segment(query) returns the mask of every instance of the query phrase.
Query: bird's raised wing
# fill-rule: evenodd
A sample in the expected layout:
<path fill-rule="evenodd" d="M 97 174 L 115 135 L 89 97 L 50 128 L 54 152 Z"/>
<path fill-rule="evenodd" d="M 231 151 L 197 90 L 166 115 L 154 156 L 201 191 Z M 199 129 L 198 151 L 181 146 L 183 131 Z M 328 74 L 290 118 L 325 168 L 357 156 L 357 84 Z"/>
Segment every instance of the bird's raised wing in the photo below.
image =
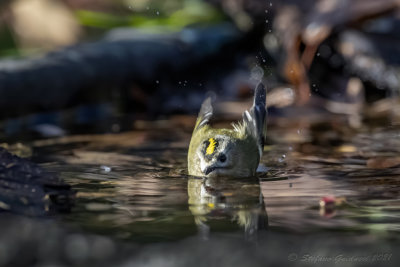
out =
<path fill-rule="evenodd" d="M 260 154 L 262 154 L 264 143 L 266 136 L 266 119 L 267 115 L 266 104 L 266 90 L 263 84 L 259 83 L 255 89 L 254 100 L 253 105 L 250 110 L 243 113 L 243 123 L 245 126 L 248 133 L 258 140 L 259 145 L 260 149 Z"/>
<path fill-rule="evenodd" d="M 213 110 L 212 103 L 213 99 L 212 96 L 208 96 L 204 101 L 199 112 L 194 131 L 197 131 L 209 123 L 210 119 L 211 118 L 213 114 Z"/>

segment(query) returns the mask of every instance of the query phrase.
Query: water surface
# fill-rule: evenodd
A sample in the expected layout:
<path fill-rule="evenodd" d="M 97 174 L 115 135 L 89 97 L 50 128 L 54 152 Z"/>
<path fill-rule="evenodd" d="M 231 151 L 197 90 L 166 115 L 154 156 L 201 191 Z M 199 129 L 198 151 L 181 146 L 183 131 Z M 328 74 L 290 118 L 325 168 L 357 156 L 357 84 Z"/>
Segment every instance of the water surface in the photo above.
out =
<path fill-rule="evenodd" d="M 171 244 L 164 246 L 184 251 L 195 244 L 208 244 L 210 248 L 220 243 L 239 244 L 235 249 L 244 249 L 256 245 L 249 262 L 257 266 L 263 262 L 268 262 L 268 253 L 273 258 L 291 262 L 290 255 L 295 253 L 297 258 L 293 262 L 307 264 L 308 260 L 300 260 L 305 254 L 331 256 L 346 252 L 346 255 L 380 253 L 392 254 L 399 243 L 400 219 L 400 202 L 399 198 L 400 176 L 399 160 L 400 144 L 399 127 L 365 127 L 355 130 L 344 125 L 328 124 L 302 124 L 296 123 L 269 127 L 269 138 L 257 177 L 245 179 L 205 179 L 187 176 L 186 167 L 186 154 L 191 131 L 184 128 L 156 128 L 113 134 L 86 136 L 77 136 L 34 142 L 35 159 L 48 169 L 58 172 L 77 192 L 76 204 L 71 213 L 62 216 L 60 223 L 81 232 L 105 236 L 113 240 L 137 244 L 145 244 L 150 250 L 155 249 L 152 244 Z M 162 259 L 164 254 L 156 249 L 154 258 Z M 237 261 L 246 260 L 250 256 L 243 252 Z M 379 263 L 395 264 L 394 257 Z M 221 253 L 229 253 L 227 246 Z M 262 248 L 273 250 L 267 253 Z"/>

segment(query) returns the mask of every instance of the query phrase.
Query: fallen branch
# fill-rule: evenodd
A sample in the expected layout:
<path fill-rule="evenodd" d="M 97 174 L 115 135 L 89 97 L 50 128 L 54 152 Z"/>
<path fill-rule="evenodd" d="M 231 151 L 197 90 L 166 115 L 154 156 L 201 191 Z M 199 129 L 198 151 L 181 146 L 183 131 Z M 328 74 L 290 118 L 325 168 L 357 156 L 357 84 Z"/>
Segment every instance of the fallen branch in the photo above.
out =
<path fill-rule="evenodd" d="M 128 29 L 115 30 L 102 40 L 97 42 L 81 44 L 50 53 L 39 58 L 14 60 L 0 61 L 0 108 L 3 116 L 18 114 L 27 111 L 63 108 L 74 104 L 79 99 L 94 99 L 102 92 L 108 92 L 111 88 L 122 87 L 134 82 L 136 83 L 152 81 L 154 84 L 158 77 L 162 77 L 183 72 L 203 62 L 205 58 L 216 56 L 227 46 L 237 41 L 242 36 L 232 25 L 224 24 L 215 27 L 191 29 L 185 29 L 179 33 L 169 34 L 150 34 Z"/>

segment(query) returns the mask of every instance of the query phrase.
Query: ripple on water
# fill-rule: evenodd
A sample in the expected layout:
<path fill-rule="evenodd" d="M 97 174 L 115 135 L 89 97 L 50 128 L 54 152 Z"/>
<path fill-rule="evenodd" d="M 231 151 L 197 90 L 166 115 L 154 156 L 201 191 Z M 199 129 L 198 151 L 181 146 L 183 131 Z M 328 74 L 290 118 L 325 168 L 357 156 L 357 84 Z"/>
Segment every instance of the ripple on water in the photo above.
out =
<path fill-rule="evenodd" d="M 215 233 L 229 233 L 249 238 L 250 234 L 265 229 L 301 233 L 336 231 L 343 232 L 360 231 L 385 235 L 399 231 L 398 221 L 400 217 L 399 186 L 400 168 L 395 166 L 391 168 L 372 168 L 366 164 L 370 158 L 399 156 L 400 143 L 396 130 L 378 129 L 362 131 L 343 136 L 343 141 L 333 146 L 328 146 L 313 137 L 312 129 L 302 129 L 302 139 L 285 138 L 281 128 L 275 135 L 272 127 L 269 135 L 283 137 L 276 140 L 272 139 L 273 145 L 266 147 L 258 180 L 235 180 L 213 181 L 188 177 L 186 171 L 186 141 L 169 147 L 168 142 L 162 145 L 156 140 L 156 147 L 151 147 L 152 139 L 142 144 L 132 142 L 126 147 L 116 134 L 114 145 L 112 136 L 107 136 L 108 147 L 98 138 L 88 145 L 76 148 L 69 154 L 56 149 L 53 156 L 56 162 L 47 166 L 56 171 L 78 191 L 76 206 L 70 215 L 64 216 L 65 221 L 91 231 L 126 239 L 147 242 L 177 239 L 197 235 L 207 238 Z M 339 200 L 331 207 L 320 207 L 320 199 L 329 196 Z M 187 141 L 190 135 L 180 133 L 180 137 Z M 124 133 L 124 139 L 129 140 L 129 133 Z M 100 166 L 107 166 L 107 172 Z"/>

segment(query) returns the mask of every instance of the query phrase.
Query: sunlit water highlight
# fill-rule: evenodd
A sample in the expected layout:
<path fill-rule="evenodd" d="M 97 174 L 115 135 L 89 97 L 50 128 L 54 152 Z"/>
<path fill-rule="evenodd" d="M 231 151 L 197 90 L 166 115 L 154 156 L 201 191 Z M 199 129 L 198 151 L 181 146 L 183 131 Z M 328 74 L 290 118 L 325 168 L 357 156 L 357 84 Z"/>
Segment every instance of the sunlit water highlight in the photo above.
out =
<path fill-rule="evenodd" d="M 300 138 L 298 129 L 270 130 L 270 144 L 266 148 L 258 177 L 246 179 L 203 179 L 188 176 L 186 170 L 186 151 L 190 133 L 182 131 L 160 131 L 156 136 L 150 131 L 131 132 L 94 138 L 93 141 L 73 142 L 62 147 L 58 144 L 37 146 L 36 151 L 41 155 L 46 154 L 51 163 L 45 164 L 46 168 L 58 172 L 77 192 L 76 204 L 71 213 L 62 217 L 64 221 L 86 231 L 137 242 L 156 242 L 183 239 L 194 235 L 206 240 L 213 235 L 229 235 L 252 240 L 262 231 L 273 231 L 293 233 L 343 232 L 360 233 L 373 236 L 377 234 L 383 238 L 399 232 L 400 206 L 399 196 L 400 172 L 399 167 L 383 168 L 367 166 L 369 158 L 398 156 L 400 151 L 400 143 L 397 129 L 379 129 L 356 132 L 340 137 L 340 144 L 332 145 L 318 143 L 310 129 L 302 129 Z M 338 201 L 332 206 L 320 206 L 320 199 L 332 196 Z"/>

